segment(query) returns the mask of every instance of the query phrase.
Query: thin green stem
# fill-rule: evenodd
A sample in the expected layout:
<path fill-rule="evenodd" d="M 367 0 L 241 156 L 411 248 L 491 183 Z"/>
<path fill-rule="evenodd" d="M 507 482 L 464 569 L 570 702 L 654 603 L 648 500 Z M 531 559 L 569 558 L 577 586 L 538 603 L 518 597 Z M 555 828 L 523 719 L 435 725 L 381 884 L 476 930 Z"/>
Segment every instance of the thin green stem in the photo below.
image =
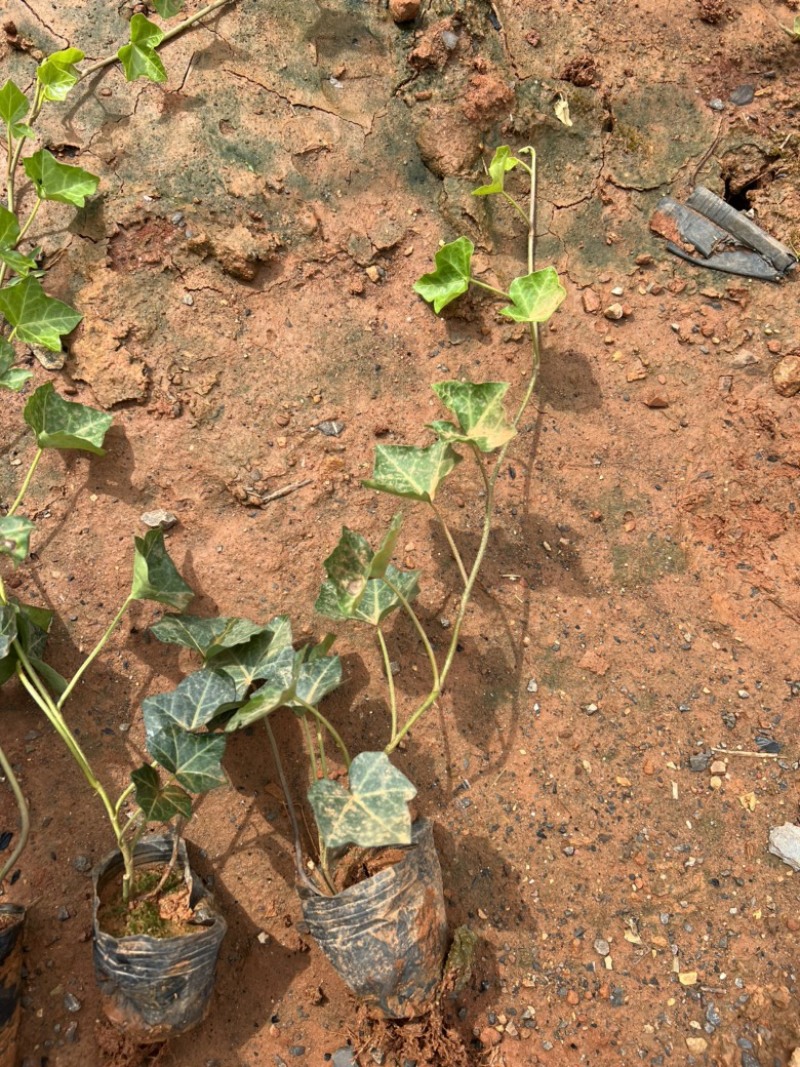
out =
<path fill-rule="evenodd" d="M 117 821 L 123 805 L 130 796 L 135 790 L 135 785 L 131 782 L 120 795 L 114 806 L 114 813 Z"/>
<path fill-rule="evenodd" d="M 15 248 L 21 243 L 30 227 L 35 219 L 43 200 L 37 197 L 37 199 L 26 220 L 20 229 L 20 233 L 15 244 Z"/>
<path fill-rule="evenodd" d="M 381 650 L 389 694 L 391 721 L 391 739 L 394 739 L 397 729 L 397 707 L 396 694 L 393 675 L 387 647 L 382 631 L 379 625 L 376 629 L 379 644 Z"/>
<path fill-rule="evenodd" d="M 431 501 L 431 507 L 442 528 L 464 584 L 467 582 L 467 573 L 459 550 L 453 538 L 448 525 L 442 514 L 433 501 Z"/>
<path fill-rule="evenodd" d="M 312 770 L 312 779 L 315 781 L 319 779 L 319 769 L 315 751 L 314 743 L 307 717 L 305 715 L 300 718 L 301 727 L 304 737 L 304 739 Z"/>
<path fill-rule="evenodd" d="M 419 619 L 408 600 L 398 588 L 384 575 L 384 580 L 386 584 L 395 595 L 411 620 L 422 642 L 429 660 L 433 681 L 434 688 L 439 688 L 439 670 L 434 652 L 427 635 Z"/>
<path fill-rule="evenodd" d="M 118 625 L 129 605 L 135 598 L 129 594 L 114 618 L 92 651 L 77 670 L 59 699 L 56 707 L 59 712 L 85 672 L 104 647 Z"/>
<path fill-rule="evenodd" d="M 212 2 L 193 15 L 187 18 L 165 33 L 157 48 L 159 48 L 216 10 L 236 0 L 214 0 Z M 88 67 L 80 73 L 80 81 L 118 62 L 118 54 L 114 53 Z"/>
<path fill-rule="evenodd" d="M 17 496 L 7 513 L 7 517 L 14 515 L 23 500 L 39 462 L 45 450 L 39 447 L 27 472 Z"/>
<path fill-rule="evenodd" d="M 327 778 L 328 774 L 328 770 L 327 759 L 324 744 L 324 733 L 322 727 L 318 721 L 317 724 L 317 740 L 319 749 L 320 763 L 323 778 Z"/>
<path fill-rule="evenodd" d="M 342 756 L 347 769 L 349 770 L 351 761 L 348 750 L 340 734 L 336 729 L 318 708 L 298 698 L 297 699 L 299 704 L 315 718 L 329 733 L 338 747 Z"/>
<path fill-rule="evenodd" d="M 17 779 L 2 747 L 0 747 L 0 765 L 17 804 L 20 820 L 19 836 L 14 850 L 0 869 L 0 891 L 7 876 L 13 869 L 18 859 L 24 850 L 28 840 L 30 828 L 30 821 L 29 808 Z"/>
<path fill-rule="evenodd" d="M 471 275 L 469 280 L 471 284 L 473 284 L 501 298 L 506 300 L 510 299 L 507 293 L 502 290 L 482 281 Z"/>
<path fill-rule="evenodd" d="M 501 194 L 506 200 L 522 217 L 526 224 L 528 223 L 528 216 L 520 204 L 509 194 L 504 189 Z"/>

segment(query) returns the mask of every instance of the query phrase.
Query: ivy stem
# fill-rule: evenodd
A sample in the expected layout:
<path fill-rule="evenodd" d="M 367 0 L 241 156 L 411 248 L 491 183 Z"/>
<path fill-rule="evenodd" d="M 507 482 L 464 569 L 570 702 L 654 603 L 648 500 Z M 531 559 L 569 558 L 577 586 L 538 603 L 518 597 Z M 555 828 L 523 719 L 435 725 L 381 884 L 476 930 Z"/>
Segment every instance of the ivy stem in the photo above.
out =
<path fill-rule="evenodd" d="M 165 33 L 158 46 L 160 48 L 169 41 L 179 35 L 205 17 L 220 8 L 236 0 L 214 0 L 192 16 L 187 18 Z M 88 77 L 118 62 L 118 54 L 114 53 L 91 65 L 80 73 L 79 81 Z"/>
<path fill-rule="evenodd" d="M 314 706 L 302 700 L 298 697 L 297 701 L 305 710 L 311 713 L 314 717 L 329 733 L 337 745 L 341 753 L 347 769 L 349 771 L 351 760 L 346 746 L 340 734 L 328 719 Z"/>
<path fill-rule="evenodd" d="M 115 818 L 118 820 L 121 809 L 123 805 L 135 789 L 135 785 L 131 782 L 120 795 L 114 807 Z"/>
<path fill-rule="evenodd" d="M 33 460 L 26 474 L 17 496 L 7 513 L 7 517 L 14 515 L 23 500 L 39 462 L 44 452 L 44 449 L 38 448 Z"/>
<path fill-rule="evenodd" d="M 14 850 L 0 869 L 0 890 L 7 876 L 12 870 L 27 844 L 30 828 L 30 818 L 28 805 L 10 763 L 0 746 L 0 766 L 13 793 L 19 811 L 20 823 L 19 837 Z"/>
<path fill-rule="evenodd" d="M 419 619 L 408 600 L 402 593 L 385 575 L 383 580 L 396 596 L 411 620 L 425 648 L 429 661 L 433 678 L 434 688 L 438 689 L 440 685 L 439 670 L 435 655 L 427 635 Z"/>
<path fill-rule="evenodd" d="M 315 885 L 308 876 L 303 863 L 302 850 L 299 828 L 296 813 L 281 759 L 279 750 L 268 716 L 263 720 L 287 809 L 292 829 L 295 857 L 296 875 L 314 894 L 318 891 Z"/>
<path fill-rule="evenodd" d="M 466 570 L 459 550 L 453 538 L 448 525 L 442 514 L 433 501 L 431 501 L 430 505 L 434 513 L 442 528 L 464 584 L 466 585 L 468 579 Z"/>
<path fill-rule="evenodd" d="M 522 217 L 526 224 L 528 223 L 528 216 L 525 211 L 517 201 L 515 198 L 514 198 L 503 189 L 502 194 L 506 200 Z"/>
<path fill-rule="evenodd" d="M 392 670 L 387 647 L 382 631 L 379 625 L 376 629 L 378 640 L 381 650 L 389 694 L 391 719 L 391 738 L 394 739 L 397 728 L 397 709 L 396 694 Z"/>
<path fill-rule="evenodd" d="M 15 243 L 15 247 L 21 243 L 30 227 L 35 219 L 40 207 L 42 203 L 42 199 L 37 197 L 37 199 L 26 220 L 21 228 L 19 236 Z"/>
<path fill-rule="evenodd" d="M 134 597 L 129 594 L 114 618 L 94 648 L 75 673 L 57 702 L 55 709 L 59 712 L 82 676 L 107 643 Z"/>
<path fill-rule="evenodd" d="M 317 742 L 319 747 L 320 763 L 321 771 L 323 777 L 327 778 L 328 774 L 327 758 L 326 756 L 324 744 L 324 733 L 321 725 L 317 721 Z"/>
<path fill-rule="evenodd" d="M 502 290 L 478 279 L 474 276 L 470 275 L 469 282 L 505 300 L 509 300 L 510 298 L 508 294 Z"/>

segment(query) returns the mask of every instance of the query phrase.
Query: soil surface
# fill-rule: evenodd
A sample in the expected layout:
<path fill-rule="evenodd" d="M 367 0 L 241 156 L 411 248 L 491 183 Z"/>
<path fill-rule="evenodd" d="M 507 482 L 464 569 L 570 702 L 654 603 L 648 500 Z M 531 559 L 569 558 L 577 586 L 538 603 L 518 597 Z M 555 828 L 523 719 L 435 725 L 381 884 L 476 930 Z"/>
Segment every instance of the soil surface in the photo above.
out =
<path fill-rule="evenodd" d="M 105 458 L 46 456 L 25 512 L 37 520 L 33 559 L 8 577 L 14 594 L 56 610 L 50 660 L 63 674 L 75 669 L 128 592 L 133 534 L 144 534 L 141 514 L 162 506 L 178 516 L 167 546 L 197 595 L 191 611 L 265 619 L 288 611 L 300 635 L 326 631 L 312 606 L 342 523 L 375 538 L 393 513 L 392 502 L 362 487 L 376 442 L 428 442 L 423 423 L 439 416 L 429 383 L 450 378 L 508 382 L 517 396 L 528 360 L 523 337 L 483 296 L 467 297 L 438 319 L 410 290 L 440 242 L 466 233 L 502 282 L 524 272 L 524 228 L 507 207 L 470 196 L 495 145 L 536 146 L 540 171 L 538 265 L 555 264 L 570 295 L 545 333 L 541 388 L 498 481 L 497 524 L 446 694 L 397 759 L 419 788 L 418 810 L 435 819 L 451 926 L 467 924 L 480 939 L 471 982 L 443 1006 L 474 1064 L 706 1064 L 782 1067 L 800 1040 L 797 977 L 797 877 L 767 849 L 769 827 L 796 821 L 800 695 L 798 478 L 800 415 L 785 379 L 800 345 L 796 276 L 779 286 L 705 271 L 672 257 L 648 224 L 658 197 L 708 185 L 786 244 L 800 245 L 800 48 L 783 31 L 799 5 L 781 0 L 425 0 L 417 18 L 399 26 L 379 0 L 242 0 L 164 48 L 168 84 L 126 84 L 117 68 L 90 79 L 43 119 L 45 143 L 102 177 L 100 192 L 82 212 L 50 204 L 31 235 L 47 252 L 49 289 L 84 313 L 60 370 L 46 371 L 31 354 L 34 379 L 115 413 Z M 360 1039 L 357 1005 L 304 932 L 294 885 L 291 831 L 263 730 L 232 738 L 225 764 L 232 784 L 203 798 L 186 830 L 193 861 L 229 921 L 209 1020 L 161 1052 L 161 1067 L 243 1067 L 322 1064 L 352 1038 L 362 1067 L 397 1061 L 390 1038 Z M 32 805 L 33 835 L 8 898 L 30 905 L 20 1050 L 26 1067 L 136 1063 L 125 1044 L 101 1032 L 90 948 L 91 868 L 112 846 L 100 806 L 21 689 L 2 690 L 3 740 Z M 69 717 L 104 780 L 119 791 L 143 754 L 141 698 L 175 686 L 197 661 L 147 635 L 158 607 L 137 604 L 70 704 Z M 126 37 L 124 5 L 9 0 L 2 46 L 3 73 L 27 85 L 41 52 L 76 44 L 95 60 Z M 326 707 L 353 750 L 385 744 L 388 718 L 378 656 L 368 633 L 343 631 L 345 682 Z M 457 572 L 424 507 L 407 506 L 399 558 L 423 570 L 420 613 L 435 648 L 444 649 L 457 591 Z M 20 419 L 25 396 L 5 395 L 1 411 L 0 499 L 9 504 L 33 451 Z M 466 462 L 448 483 L 442 502 L 467 559 L 475 552 L 482 505 Z M 426 659 L 412 629 L 399 620 L 389 633 L 400 698 L 409 703 L 423 690 Z M 275 722 L 296 796 L 307 786 L 294 718 Z M 447 1057 L 420 1029 L 419 1064 Z M 16 830 L 13 805 L 1 791 L 0 830 Z M 343 424 L 338 438 L 319 432 L 325 420 Z"/>

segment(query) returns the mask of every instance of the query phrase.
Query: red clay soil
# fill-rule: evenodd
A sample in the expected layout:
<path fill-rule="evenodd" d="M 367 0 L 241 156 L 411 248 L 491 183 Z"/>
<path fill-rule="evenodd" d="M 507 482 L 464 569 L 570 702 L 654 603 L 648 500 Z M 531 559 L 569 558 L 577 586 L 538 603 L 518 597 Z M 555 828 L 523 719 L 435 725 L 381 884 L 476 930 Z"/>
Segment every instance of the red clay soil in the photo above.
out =
<path fill-rule="evenodd" d="M 432 0 L 401 26 L 379 0 L 242 0 L 164 49 L 169 83 L 127 85 L 116 68 L 87 82 L 43 123 L 46 142 L 102 177 L 101 191 L 85 211 L 42 211 L 34 238 L 47 252 L 49 289 L 85 315 L 56 372 L 29 357 L 35 380 L 115 414 L 105 458 L 46 456 L 26 508 L 37 523 L 32 559 L 7 576 L 13 594 L 56 610 L 50 657 L 63 674 L 75 669 L 126 595 L 140 514 L 161 506 L 179 517 L 167 547 L 198 595 L 190 610 L 264 620 L 287 611 L 302 637 L 328 628 L 312 611 L 327 556 L 345 524 L 376 539 L 393 505 L 364 487 L 375 443 L 428 442 L 424 424 L 440 414 L 429 383 L 450 378 L 508 382 L 518 397 L 528 359 L 523 335 L 482 296 L 466 297 L 439 318 L 410 289 L 441 241 L 466 233 L 502 283 L 524 272 L 524 230 L 505 205 L 471 197 L 495 144 L 537 147 L 540 173 L 538 264 L 557 267 L 569 296 L 545 333 L 541 387 L 498 481 L 496 528 L 445 695 L 397 759 L 419 788 L 418 809 L 435 820 L 451 925 L 467 924 L 480 939 L 470 984 L 442 1007 L 471 1064 L 783 1066 L 800 1040 L 796 969 L 797 877 L 767 849 L 769 827 L 796 821 L 800 693 L 798 485 L 800 418 L 785 360 L 800 350 L 796 276 L 779 285 L 708 272 L 672 257 L 648 225 L 658 197 L 709 185 L 785 243 L 800 246 L 800 48 L 780 29 L 794 20 L 796 2 L 683 0 Z M 232 784 L 203 798 L 186 830 L 193 858 L 228 921 L 209 1020 L 159 1053 L 161 1067 L 250 1067 L 323 1064 L 352 1037 L 360 1064 L 446 1063 L 441 1028 L 399 1058 L 398 1035 L 364 1038 L 357 1005 L 304 932 L 294 885 L 291 831 L 263 730 L 232 737 L 225 763 Z M 32 804 L 33 836 L 7 898 L 29 904 L 20 1060 L 28 1067 L 130 1064 L 142 1058 L 98 1028 L 98 999 L 91 968 L 89 868 L 113 845 L 99 805 L 25 693 L 10 684 L 2 690 L 3 741 Z M 120 790 L 143 754 L 141 698 L 175 686 L 196 661 L 147 634 L 160 609 L 138 604 L 70 702 L 69 718 L 106 783 Z M 25 85 L 41 52 L 78 44 L 93 59 L 111 52 L 126 34 L 122 8 L 9 0 L 3 70 Z M 346 627 L 339 641 L 346 683 L 325 705 L 353 749 L 382 747 L 389 722 L 378 655 L 367 633 Z M 423 506 L 408 506 L 397 558 L 424 571 L 419 609 L 432 644 L 442 652 L 456 603 L 457 573 Z M 20 419 L 25 397 L 7 395 L 0 411 L 0 500 L 9 504 L 33 451 Z M 448 482 L 442 501 L 467 560 L 477 547 L 482 502 L 466 462 Z M 413 630 L 400 619 L 388 633 L 400 697 L 407 705 L 424 690 L 426 658 Z M 295 720 L 275 723 L 297 798 L 308 784 Z M 0 794 L 0 830 L 17 828 L 7 791 Z M 344 425 L 338 438 L 319 432 L 324 420 Z M 751 103 L 730 102 L 741 86 L 753 87 Z"/>

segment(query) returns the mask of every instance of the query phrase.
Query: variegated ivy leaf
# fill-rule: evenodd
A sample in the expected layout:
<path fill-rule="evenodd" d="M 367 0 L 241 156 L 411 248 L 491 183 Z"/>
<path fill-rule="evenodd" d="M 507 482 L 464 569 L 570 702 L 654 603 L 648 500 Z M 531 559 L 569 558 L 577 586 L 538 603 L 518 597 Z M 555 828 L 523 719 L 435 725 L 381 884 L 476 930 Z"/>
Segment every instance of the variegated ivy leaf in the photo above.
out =
<path fill-rule="evenodd" d="M 324 656 L 316 658 L 309 658 L 307 649 L 296 654 L 295 675 L 293 694 L 286 702 L 288 707 L 301 708 L 305 704 L 316 706 L 327 695 L 340 685 L 342 676 L 341 662 L 339 656 Z"/>
<path fill-rule="evenodd" d="M 76 48 L 69 48 L 56 52 L 47 57 L 39 66 L 36 74 L 43 98 L 52 101 L 63 101 L 79 79 L 80 75 L 75 64 L 81 61 L 84 57 L 84 53 Z"/>
<path fill-rule="evenodd" d="M 87 197 L 94 195 L 99 184 L 99 178 L 77 166 L 62 164 L 48 150 L 42 149 L 23 160 L 23 166 L 27 175 L 31 179 L 39 199 L 64 203 L 83 209 Z"/>
<path fill-rule="evenodd" d="M 263 718 L 278 708 L 286 705 L 294 695 L 297 653 L 291 647 L 283 649 L 270 661 L 268 674 L 262 684 L 254 690 L 250 697 L 230 718 L 225 725 L 225 731 L 230 732 L 246 727 Z"/>
<path fill-rule="evenodd" d="M 19 516 L 15 515 L 0 518 L 0 554 L 6 554 L 11 556 L 15 563 L 21 563 L 28 557 L 30 536 L 35 527 L 34 523 L 27 519 Z"/>
<path fill-rule="evenodd" d="M 178 815 L 188 820 L 192 811 L 192 800 L 188 793 L 178 785 L 170 782 L 163 785 L 155 768 L 150 765 L 144 765 L 130 774 L 135 788 L 136 802 L 148 821 L 166 823 Z"/>
<path fill-rule="evenodd" d="M 55 390 L 51 381 L 35 389 L 25 406 L 23 415 L 25 422 L 33 429 L 39 448 L 76 449 L 99 455 L 105 454 L 102 447 L 105 435 L 113 420 L 112 416 L 77 402 L 64 400 Z"/>
<path fill-rule="evenodd" d="M 155 50 L 164 38 L 164 32 L 141 13 L 133 14 L 130 24 L 130 42 L 119 49 L 117 55 L 123 67 L 126 79 L 130 82 L 144 76 L 157 84 L 166 82 L 167 76 L 163 63 Z"/>
<path fill-rule="evenodd" d="M 502 193 L 504 189 L 504 181 L 505 173 L 513 169 L 520 163 L 519 159 L 511 155 L 509 146 L 501 146 L 496 149 L 492 160 L 488 167 L 491 182 L 483 185 L 473 191 L 473 195 L 482 196 Z"/>
<path fill-rule="evenodd" d="M 503 404 L 503 399 L 509 387 L 507 383 L 486 383 L 476 384 L 454 381 L 433 384 L 432 388 L 445 406 L 457 416 L 458 428 L 445 421 L 437 421 L 429 425 L 443 440 L 472 443 L 481 451 L 487 453 L 503 446 L 515 435 L 515 429 L 507 420 Z"/>
<path fill-rule="evenodd" d="M 414 285 L 413 290 L 434 307 L 437 314 L 446 306 L 468 290 L 471 276 L 471 262 L 474 251 L 474 244 L 464 236 L 442 246 L 435 254 L 435 270 L 420 277 Z"/>
<path fill-rule="evenodd" d="M 191 793 L 202 793 L 227 783 L 221 763 L 227 740 L 223 734 L 195 734 L 187 732 L 175 723 L 171 724 L 146 739 L 148 752 L 159 765 L 174 775 L 180 785 Z"/>
<path fill-rule="evenodd" d="M 17 613 L 11 605 L 0 605 L 0 660 L 4 660 L 12 650 L 12 644 L 17 636 Z"/>
<path fill-rule="evenodd" d="M 196 731 L 205 726 L 221 712 L 234 705 L 236 698 L 235 684 L 228 676 L 208 669 L 202 669 L 189 675 L 173 690 L 145 699 L 142 704 L 146 735 L 150 737 L 171 724 L 176 724 L 188 731 Z"/>
<path fill-rule="evenodd" d="M 354 619 L 378 626 L 388 614 L 399 607 L 401 603 L 395 590 L 399 591 L 408 602 L 412 601 L 419 593 L 419 571 L 400 571 L 389 565 L 385 573 L 386 580 L 380 578 L 368 580 L 358 605 L 348 613 L 344 611 L 337 596 L 336 587 L 330 582 L 324 582 L 315 606 L 316 611 L 325 616 L 337 620 Z"/>
<path fill-rule="evenodd" d="M 192 649 L 208 659 L 228 648 L 248 642 L 254 635 L 264 633 L 267 627 L 255 624 L 246 619 L 236 617 L 228 618 L 202 618 L 190 615 L 167 615 L 149 629 L 163 643 L 176 644 Z"/>
<path fill-rule="evenodd" d="M 12 327 L 15 338 L 30 344 L 39 344 L 52 351 L 61 352 L 61 338 L 72 331 L 82 319 L 82 315 L 64 303 L 47 295 L 38 280 L 30 275 L 13 285 L 8 285 L 0 290 L 0 312 Z"/>
<path fill-rule="evenodd" d="M 369 573 L 369 578 L 379 578 L 383 577 L 392 558 L 403 522 L 403 513 L 396 513 L 392 518 L 389 528 L 372 560 Z"/>
<path fill-rule="evenodd" d="M 384 752 L 362 752 L 354 758 L 349 769 L 350 789 L 346 789 L 338 782 L 327 779 L 316 781 L 309 790 L 308 797 L 313 810 L 320 834 L 328 850 L 352 844 L 367 848 L 409 844 L 411 840 L 411 822 L 408 803 L 416 794 L 416 789 L 406 776 L 391 764 Z"/>
<path fill-rule="evenodd" d="M 533 323 L 544 323 L 551 317 L 566 297 L 566 291 L 560 282 L 555 268 L 548 267 L 513 280 L 509 288 L 510 305 L 501 309 L 500 313 L 518 322 Z"/>
<path fill-rule="evenodd" d="M 16 615 L 16 635 L 29 660 L 54 692 L 59 695 L 66 686 L 64 679 L 40 659 L 44 652 L 48 632 L 53 616 L 52 611 L 31 605 L 22 604 L 11 597 L 6 607 Z M 4 684 L 14 673 L 17 660 L 16 652 L 12 649 L 5 658 L 0 657 L 0 685 Z"/>
<path fill-rule="evenodd" d="M 291 645 L 282 645 L 274 640 L 272 633 L 267 632 L 254 637 L 246 644 L 225 650 L 211 661 L 214 670 L 222 672 L 235 683 L 237 700 L 244 699 L 254 682 L 273 679 L 281 692 L 292 682 L 295 653 Z"/>
<path fill-rule="evenodd" d="M 334 586 L 343 610 L 347 613 L 358 603 L 368 580 L 374 555 L 366 539 L 358 533 L 343 527 L 339 542 L 329 557 L 324 560 L 324 566 L 330 581 Z"/>
<path fill-rule="evenodd" d="M 373 478 L 362 482 L 367 487 L 398 496 L 429 502 L 433 501 L 440 484 L 461 460 L 461 456 L 446 442 L 438 441 L 425 448 L 410 446 L 396 446 L 380 445 L 376 447 Z"/>
<path fill-rule="evenodd" d="M 193 591 L 180 576 L 165 547 L 163 530 L 159 528 L 149 531 L 144 538 L 135 537 L 135 550 L 131 596 L 138 600 L 151 600 L 166 604 L 179 610 L 183 610 L 194 597 Z"/>

